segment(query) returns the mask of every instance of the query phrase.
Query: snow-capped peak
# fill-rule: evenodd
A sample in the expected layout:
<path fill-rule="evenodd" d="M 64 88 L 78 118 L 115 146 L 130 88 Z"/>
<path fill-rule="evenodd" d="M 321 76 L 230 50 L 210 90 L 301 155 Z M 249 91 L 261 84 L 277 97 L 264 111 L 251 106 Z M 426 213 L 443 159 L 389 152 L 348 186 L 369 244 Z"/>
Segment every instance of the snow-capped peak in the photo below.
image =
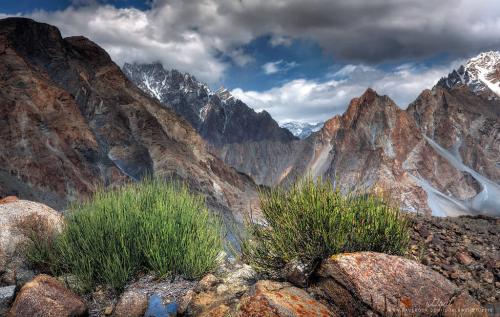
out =
<path fill-rule="evenodd" d="M 498 96 L 500 96 L 500 51 L 491 51 L 482 53 L 468 61 L 465 67 L 466 71 L 471 75 L 471 79 L 479 81 L 486 85 L 486 86 Z"/>
<path fill-rule="evenodd" d="M 484 52 L 472 58 L 463 66 L 449 74 L 448 77 L 441 79 L 439 85 L 451 88 L 461 85 L 467 85 L 470 89 L 476 93 L 480 93 L 489 90 L 493 92 L 498 97 L 500 97 L 500 51 L 490 51 L 488 52 Z"/>
<path fill-rule="evenodd" d="M 315 132 L 319 131 L 322 127 L 324 123 L 323 122 L 315 123 L 311 123 L 295 121 L 287 121 L 280 123 L 280 127 L 288 129 L 294 136 L 301 138 L 299 139 L 304 139 L 306 138 L 314 132 Z"/>

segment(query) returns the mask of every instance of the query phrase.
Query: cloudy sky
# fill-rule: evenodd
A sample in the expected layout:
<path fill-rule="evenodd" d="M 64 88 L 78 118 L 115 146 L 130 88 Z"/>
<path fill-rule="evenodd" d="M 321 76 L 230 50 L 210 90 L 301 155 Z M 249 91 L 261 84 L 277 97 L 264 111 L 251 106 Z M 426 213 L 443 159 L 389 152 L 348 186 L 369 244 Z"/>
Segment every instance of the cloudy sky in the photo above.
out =
<path fill-rule="evenodd" d="M 256 110 L 266 109 L 279 121 L 294 120 L 310 122 L 323 121 L 334 115 L 344 111 L 350 99 L 359 95 L 369 86 L 388 96 L 404 109 L 424 88 L 431 88 L 437 80 L 477 53 L 488 50 L 500 50 L 500 0 L 352 0 L 348 1 L 324 0 L 122 0 L 110 1 L 88 0 L 1 0 L 0 5 L 0 17 L 15 15 L 26 16 L 58 26 L 64 36 L 84 35 L 103 46 L 120 66 L 125 62 L 161 62 L 165 68 L 175 68 L 192 74 L 215 89 L 223 85 Z"/>

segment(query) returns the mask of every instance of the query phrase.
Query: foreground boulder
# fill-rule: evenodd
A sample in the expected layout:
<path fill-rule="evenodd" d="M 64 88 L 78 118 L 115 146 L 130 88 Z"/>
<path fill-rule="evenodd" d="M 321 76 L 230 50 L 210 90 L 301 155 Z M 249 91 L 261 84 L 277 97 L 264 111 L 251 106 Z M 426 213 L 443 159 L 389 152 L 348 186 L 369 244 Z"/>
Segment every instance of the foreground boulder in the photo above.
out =
<path fill-rule="evenodd" d="M 31 281 L 23 286 L 16 298 L 7 316 L 12 317 L 38 316 L 42 317 L 47 316 L 58 316 L 56 317 L 70 316 L 74 317 L 81 316 L 88 316 L 88 311 L 87 306 L 83 300 L 75 294 L 69 290 L 60 282 L 56 279 L 47 275 L 38 275 Z"/>
<path fill-rule="evenodd" d="M 26 281 L 26 276 L 33 277 L 27 272 L 25 260 L 22 255 L 22 251 L 23 243 L 28 242 L 28 236 L 33 233 L 49 238 L 62 227 L 62 217 L 60 213 L 45 205 L 34 202 L 22 200 L 11 200 L 0 205 L 0 286 L 4 285 L 21 284 Z"/>
<path fill-rule="evenodd" d="M 452 316 L 462 312 L 467 312 L 462 316 L 487 316 L 486 312 L 477 301 L 466 293 L 461 292 L 459 288 L 444 277 L 438 273 L 417 262 L 400 257 L 371 252 L 361 252 L 333 256 L 323 261 L 317 272 L 318 281 L 310 288 L 316 295 L 325 299 L 330 305 L 334 312 L 350 316 L 360 316 L 373 315 L 390 316 L 394 315 L 401 316 L 435 316 L 445 314 Z"/>
<path fill-rule="evenodd" d="M 179 306 L 187 308 L 177 311 L 188 316 L 225 316 L 252 317 L 265 316 L 269 317 L 332 316 L 423 316 L 487 316 L 487 310 L 481 307 L 478 301 L 437 272 L 415 261 L 406 258 L 373 252 L 360 252 L 336 255 L 324 260 L 310 278 L 309 287 L 298 287 L 290 283 L 266 280 L 254 281 L 255 275 L 244 265 L 238 269 L 229 270 L 225 276 L 206 275 L 183 299 Z"/>
<path fill-rule="evenodd" d="M 146 294 L 141 292 L 135 291 L 128 291 L 122 294 L 117 304 L 113 313 L 113 317 L 142 317 L 146 311 L 148 304 L 148 298 Z"/>

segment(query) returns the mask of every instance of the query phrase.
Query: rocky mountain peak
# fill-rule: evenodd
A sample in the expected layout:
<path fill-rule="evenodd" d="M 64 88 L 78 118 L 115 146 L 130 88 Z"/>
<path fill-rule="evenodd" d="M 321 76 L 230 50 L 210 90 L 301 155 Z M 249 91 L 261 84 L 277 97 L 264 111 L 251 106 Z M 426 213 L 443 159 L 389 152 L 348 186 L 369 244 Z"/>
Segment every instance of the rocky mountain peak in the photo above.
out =
<path fill-rule="evenodd" d="M 35 22 L 35 21 L 27 18 L 17 17 L 10 17 L 5 19 L 0 20 L 0 27 L 1 25 L 0 33 L 8 37 L 10 41 L 17 46 L 21 46 L 22 43 L 26 51 L 36 51 L 42 49 L 44 45 L 42 43 L 46 45 L 47 43 L 58 44 L 62 48 L 62 44 L 60 41 L 62 38 L 61 34 L 57 28 L 48 24 Z"/>
<path fill-rule="evenodd" d="M 443 77 L 438 83 L 439 86 L 451 89 L 464 85 L 470 88 L 474 93 L 492 98 L 496 98 L 500 97 L 500 51 L 490 51 L 488 52 L 484 52 L 468 60 L 465 65 L 460 66 L 457 70 L 453 70 L 447 77 Z"/>
<path fill-rule="evenodd" d="M 346 120 L 354 123 L 361 118 L 368 118 L 385 113 L 398 109 L 397 105 L 387 96 L 383 95 L 384 96 L 379 95 L 374 89 L 368 88 L 360 97 L 352 99 L 346 111 L 343 116 Z"/>

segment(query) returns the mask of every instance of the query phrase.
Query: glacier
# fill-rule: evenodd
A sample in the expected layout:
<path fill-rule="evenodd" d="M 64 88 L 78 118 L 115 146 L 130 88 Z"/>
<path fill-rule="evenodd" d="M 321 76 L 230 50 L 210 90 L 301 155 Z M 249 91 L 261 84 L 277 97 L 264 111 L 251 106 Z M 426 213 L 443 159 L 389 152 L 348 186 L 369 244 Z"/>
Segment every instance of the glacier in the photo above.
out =
<path fill-rule="evenodd" d="M 423 137 L 432 148 L 456 169 L 469 174 L 481 185 L 481 191 L 473 197 L 465 200 L 461 200 L 447 195 L 441 192 L 424 179 L 420 177 L 412 175 L 415 180 L 427 194 L 427 202 L 433 216 L 438 216 L 442 217 L 447 216 L 474 215 L 483 215 L 496 217 L 500 217 L 500 186 L 464 164 L 459 156 L 458 151 L 454 154 L 445 149 L 432 139 L 424 135 Z"/>

